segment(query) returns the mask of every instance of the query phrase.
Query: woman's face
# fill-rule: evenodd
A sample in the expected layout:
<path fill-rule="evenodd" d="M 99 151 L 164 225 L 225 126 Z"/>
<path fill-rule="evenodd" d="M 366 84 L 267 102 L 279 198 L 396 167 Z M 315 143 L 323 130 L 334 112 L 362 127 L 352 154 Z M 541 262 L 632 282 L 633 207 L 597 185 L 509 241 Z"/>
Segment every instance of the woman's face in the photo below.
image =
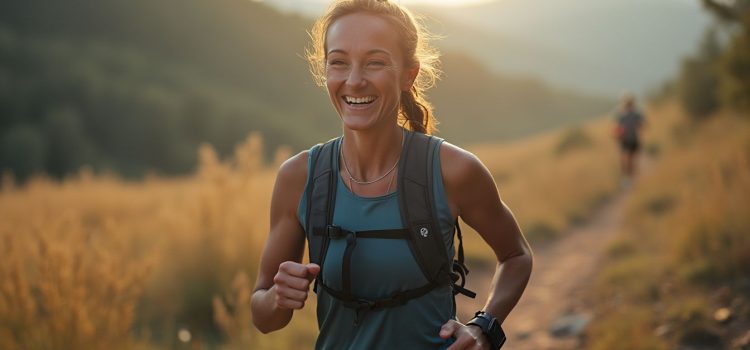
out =
<path fill-rule="evenodd" d="M 355 130 L 362 130 L 389 123 L 395 123 L 399 107 L 401 92 L 410 90 L 419 67 L 405 67 L 403 53 L 398 43 L 400 37 L 389 21 L 375 15 L 364 13 L 355 13 L 341 17 L 331 24 L 327 31 L 326 72 L 326 87 L 332 102 L 346 127 Z"/>

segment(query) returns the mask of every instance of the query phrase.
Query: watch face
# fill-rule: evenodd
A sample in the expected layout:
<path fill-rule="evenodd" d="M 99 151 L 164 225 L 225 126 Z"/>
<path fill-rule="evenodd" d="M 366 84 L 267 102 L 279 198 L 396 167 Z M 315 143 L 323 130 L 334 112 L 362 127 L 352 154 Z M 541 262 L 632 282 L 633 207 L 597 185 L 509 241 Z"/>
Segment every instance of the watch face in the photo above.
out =
<path fill-rule="evenodd" d="M 494 342 L 493 343 L 500 347 L 503 345 L 506 339 L 505 335 L 497 320 L 493 318 L 491 322 L 488 327 L 489 336 L 493 338 Z"/>
<path fill-rule="evenodd" d="M 493 318 L 490 323 L 488 327 L 489 330 L 493 333 L 497 333 L 500 327 L 499 326 L 496 320 L 496 319 Z"/>

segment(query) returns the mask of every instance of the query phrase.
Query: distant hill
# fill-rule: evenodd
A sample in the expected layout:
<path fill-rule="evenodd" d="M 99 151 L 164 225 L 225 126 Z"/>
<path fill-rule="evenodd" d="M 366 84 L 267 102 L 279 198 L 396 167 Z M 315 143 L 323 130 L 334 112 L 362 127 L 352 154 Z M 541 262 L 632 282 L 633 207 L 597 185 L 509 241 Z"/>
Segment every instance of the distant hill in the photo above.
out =
<path fill-rule="evenodd" d="M 169 174 L 183 173 L 194 167 L 198 143 L 210 142 L 223 154 L 229 154 L 236 143 L 254 129 L 263 132 L 270 152 L 281 143 L 300 149 L 337 133 L 337 120 L 323 90 L 313 84 L 302 56 L 310 22 L 295 16 L 285 15 L 256 2 L 229 0 L 206 1 L 82 0 L 69 2 L 28 0 L 0 2 L 0 29 L 1 35 L 0 81 L 8 82 L 6 90 L 0 89 L 0 142 L 7 147 L 0 154 L 0 168 L 12 167 L 22 176 L 42 170 L 59 176 L 74 170 L 81 164 L 94 164 L 98 168 L 109 168 L 128 176 L 140 176 L 150 168 Z M 61 155 L 54 143 L 68 144 L 67 138 L 81 138 L 80 144 Z M 57 124 L 66 124 L 62 132 Z"/>
<path fill-rule="evenodd" d="M 40 170 L 59 177 L 78 169 L 83 163 L 114 170 L 126 176 L 141 176 L 150 169 L 167 174 L 182 174 L 194 168 L 198 144 L 210 141 L 224 156 L 251 131 L 259 131 L 265 136 L 269 154 L 282 143 L 299 150 L 339 133 L 339 121 L 323 89 L 313 85 L 303 53 L 311 20 L 279 12 L 259 2 L 234 0 L 79 0 L 64 2 L 50 0 L 0 1 L 0 169 L 11 168 L 22 178 Z M 467 55 L 448 51 L 444 57 L 445 78 L 431 94 L 444 127 L 441 135 L 462 143 L 513 138 L 599 114 L 611 102 L 552 89 L 531 80 L 498 76 Z"/>
<path fill-rule="evenodd" d="M 681 58 L 692 52 L 711 18 L 703 11 L 699 0 L 548 0 L 540 1 L 518 0 L 489 0 L 479 4 L 446 7 L 426 5 L 414 5 L 406 1 L 402 2 L 417 13 L 423 14 L 442 24 L 437 26 L 437 32 L 446 34 L 445 47 L 460 50 L 475 56 L 494 71 L 503 74 L 528 76 L 545 81 L 552 85 L 598 95 L 617 96 L 625 89 L 641 93 L 660 84 L 675 74 Z M 325 0 L 274 0 L 266 2 L 283 10 L 311 17 L 321 14 L 327 5 Z"/>
<path fill-rule="evenodd" d="M 422 14 L 424 22 L 437 37 L 434 43 L 445 53 L 442 60 L 444 76 L 430 95 L 434 100 L 443 135 L 461 142 L 516 139 L 541 131 L 569 125 L 592 119 L 612 110 L 616 101 L 601 94 L 587 94 L 553 85 L 544 77 L 524 71 L 523 67 L 529 66 L 553 64 L 561 71 L 573 70 L 580 63 L 553 50 L 532 46 L 492 32 L 464 24 L 430 12 L 434 9 L 416 8 L 416 12 Z M 505 66 L 504 73 L 495 68 L 500 65 Z"/>
<path fill-rule="evenodd" d="M 455 21 L 480 30 L 475 36 L 467 35 L 461 39 L 466 45 L 452 45 L 474 54 L 495 71 L 537 76 L 554 85 L 582 90 L 592 93 L 616 96 L 626 89 L 641 92 L 660 83 L 675 74 L 681 58 L 692 51 L 711 19 L 704 13 L 698 0 L 547 0 L 543 1 L 501 0 L 471 6 L 450 8 L 423 8 L 430 16 L 447 21 Z M 478 41 L 484 45 L 474 45 Z M 495 35 L 494 40 L 488 33 Z"/>
<path fill-rule="evenodd" d="M 529 78 L 514 78 L 495 75 L 474 57 L 453 52 L 443 56 L 444 78 L 429 95 L 436 105 L 436 114 L 441 123 L 439 127 L 447 138 L 461 142 L 470 143 L 488 140 L 503 140 L 516 139 L 546 130 L 572 125 L 598 117 L 612 110 L 614 102 L 604 98 L 587 96 L 547 86 L 543 83 Z"/>
<path fill-rule="evenodd" d="M 562 52 L 555 49 L 519 40 L 507 35 L 452 19 L 433 8 L 417 8 L 418 13 L 425 13 L 423 19 L 433 33 L 440 38 L 435 43 L 444 50 L 461 52 L 474 57 L 480 62 L 491 70 L 493 74 L 522 77 L 539 80 L 554 85 L 555 81 L 545 76 L 541 70 L 536 70 L 536 67 L 554 66 L 555 70 L 562 71 L 574 69 L 580 65 L 580 58 L 567 56 Z M 576 88 L 566 87 L 572 91 Z M 601 91 L 600 95 L 608 95 Z"/>

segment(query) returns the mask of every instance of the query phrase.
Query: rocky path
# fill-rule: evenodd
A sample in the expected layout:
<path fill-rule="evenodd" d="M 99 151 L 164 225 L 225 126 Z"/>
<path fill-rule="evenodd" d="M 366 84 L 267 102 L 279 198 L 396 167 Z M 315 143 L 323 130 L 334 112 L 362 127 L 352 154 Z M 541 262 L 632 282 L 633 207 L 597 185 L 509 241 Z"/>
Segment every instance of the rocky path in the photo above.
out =
<path fill-rule="evenodd" d="M 509 340 L 504 349 L 517 350 L 544 350 L 581 349 L 582 345 L 579 334 L 591 318 L 591 314 L 585 303 L 585 294 L 593 282 L 595 272 L 609 244 L 616 235 L 623 219 L 623 208 L 627 192 L 621 191 L 595 213 L 590 221 L 563 233 L 560 240 L 543 247 L 534 247 L 534 267 L 530 282 L 521 300 L 503 325 Z M 491 280 L 493 271 L 489 269 L 474 269 L 468 279 L 469 288 L 478 292 L 477 298 L 469 301 L 465 298 L 459 299 L 459 318 L 463 321 L 470 319 L 473 312 L 481 308 L 487 296 L 487 287 Z"/>

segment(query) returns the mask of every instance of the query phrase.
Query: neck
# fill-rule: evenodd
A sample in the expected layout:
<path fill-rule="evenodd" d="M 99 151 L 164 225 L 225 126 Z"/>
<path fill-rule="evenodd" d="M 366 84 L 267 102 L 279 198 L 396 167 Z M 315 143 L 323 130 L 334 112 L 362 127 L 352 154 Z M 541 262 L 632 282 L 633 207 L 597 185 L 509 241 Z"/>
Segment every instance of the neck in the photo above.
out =
<path fill-rule="evenodd" d="M 395 124 L 393 126 L 379 131 L 358 131 L 344 128 L 344 136 L 342 146 L 342 151 L 352 175 L 357 179 L 366 181 L 375 179 L 381 176 L 393 167 L 400 157 L 402 147 L 403 129 Z"/>

